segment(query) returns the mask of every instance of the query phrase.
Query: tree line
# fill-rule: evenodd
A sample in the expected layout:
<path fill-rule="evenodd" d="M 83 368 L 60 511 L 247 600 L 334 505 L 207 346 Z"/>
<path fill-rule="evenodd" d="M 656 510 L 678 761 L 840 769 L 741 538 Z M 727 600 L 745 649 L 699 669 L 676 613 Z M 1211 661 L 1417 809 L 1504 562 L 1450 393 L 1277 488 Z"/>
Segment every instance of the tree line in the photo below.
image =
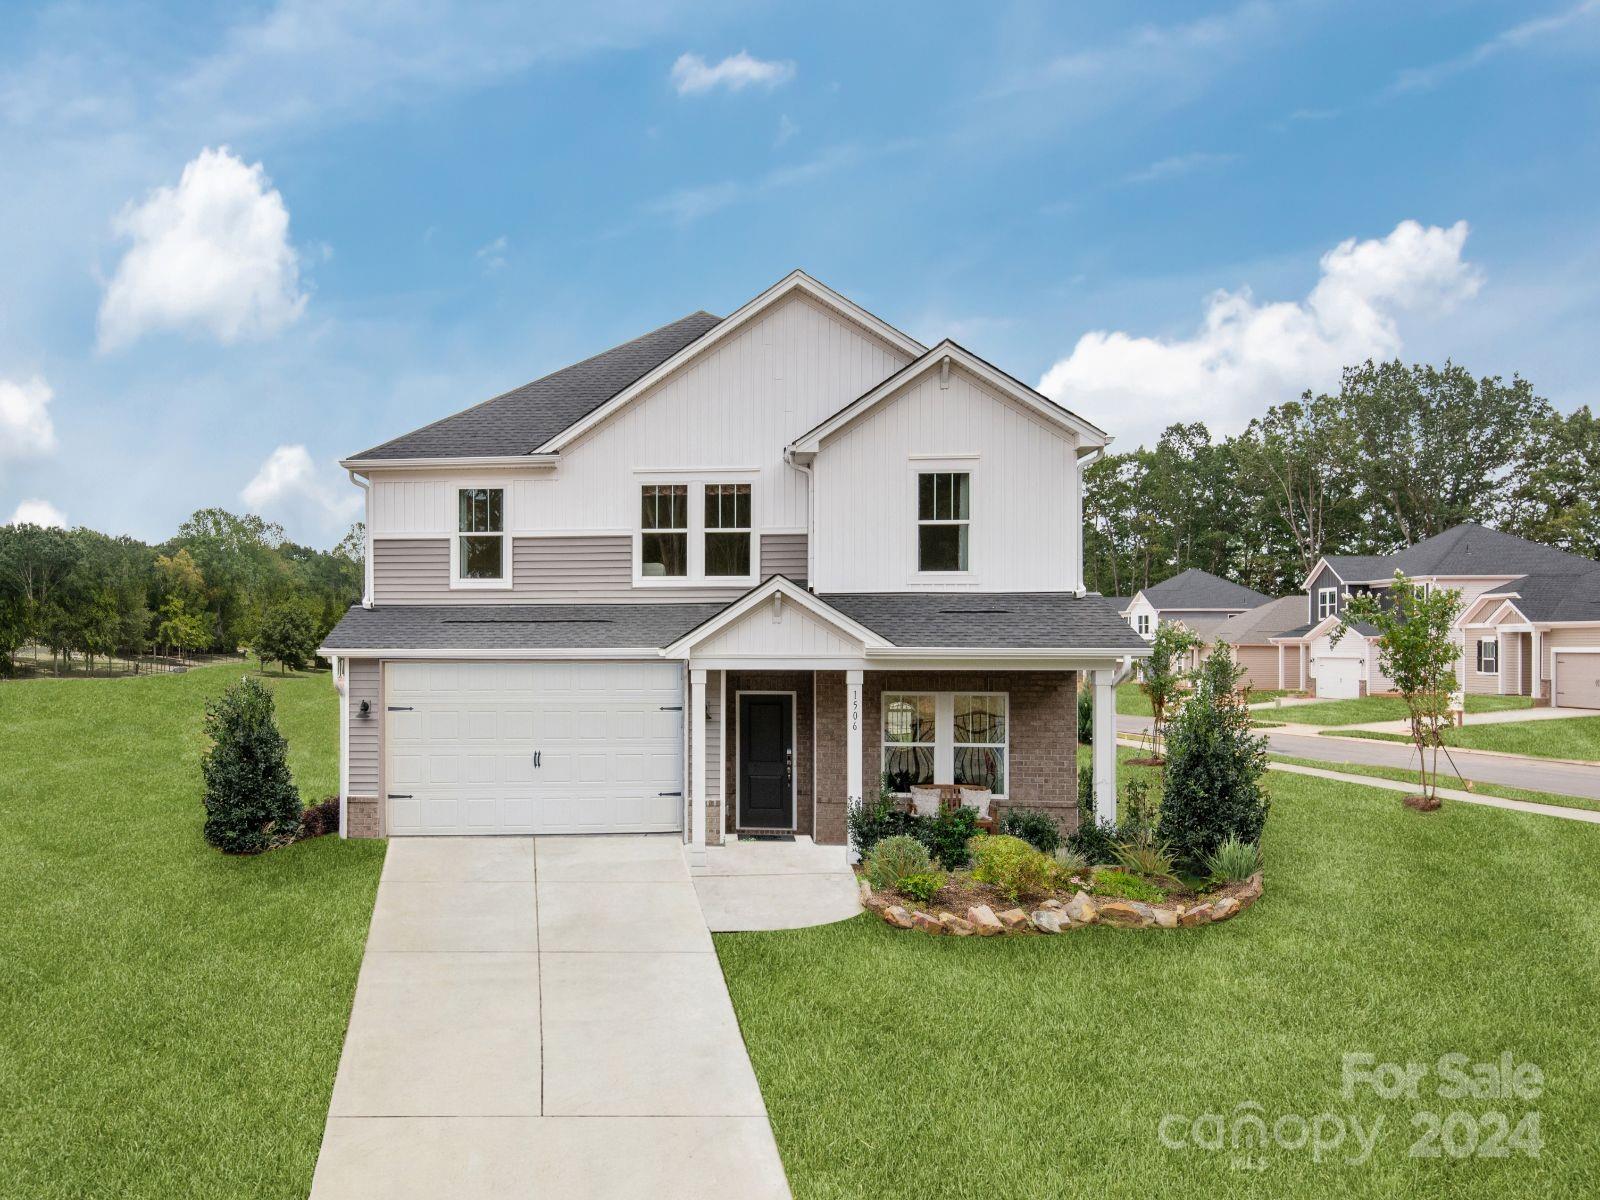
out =
<path fill-rule="evenodd" d="M 1193 566 L 1272 595 L 1295 593 L 1323 554 L 1389 554 L 1469 520 L 1588 557 L 1600 559 L 1600 422 L 1586 406 L 1562 415 L 1521 378 L 1475 377 L 1462 366 L 1367 362 L 1344 370 L 1338 393 L 1312 393 L 1273 407 L 1237 435 L 1215 441 L 1204 423 L 1173 424 L 1152 447 L 1105 455 L 1085 471 L 1085 571 L 1090 589 L 1125 597 Z"/>
<path fill-rule="evenodd" d="M 305 665 L 322 638 L 362 593 L 364 534 L 359 523 L 330 551 L 289 542 L 280 524 L 209 507 L 195 512 L 169 541 L 154 546 L 130 537 L 113 537 L 85 528 L 63 529 L 26 525 L 0 527 L 0 674 L 15 674 L 18 652 L 26 645 L 47 648 L 56 671 L 79 656 L 92 671 L 97 661 L 157 652 L 183 657 L 196 652 L 233 652 L 245 647 L 290 666 Z"/>

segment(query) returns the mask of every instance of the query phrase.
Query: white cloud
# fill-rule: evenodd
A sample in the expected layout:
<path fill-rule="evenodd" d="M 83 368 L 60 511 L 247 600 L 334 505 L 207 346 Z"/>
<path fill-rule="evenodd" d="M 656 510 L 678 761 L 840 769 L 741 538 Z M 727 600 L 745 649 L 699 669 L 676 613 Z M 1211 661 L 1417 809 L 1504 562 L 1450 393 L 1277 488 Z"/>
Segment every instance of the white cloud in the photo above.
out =
<path fill-rule="evenodd" d="M 1567 30 L 1576 23 L 1600 13 L 1600 0 L 1583 0 L 1567 9 L 1530 19 L 1508 28 L 1486 41 L 1457 57 L 1424 67 L 1407 69 L 1399 73 L 1389 89 L 1390 93 L 1430 90 L 1451 76 L 1473 69 L 1505 53 L 1518 50 L 1536 42 Z"/>
<path fill-rule="evenodd" d="M 483 264 L 485 270 L 491 272 L 503 269 L 508 263 L 509 242 L 507 236 L 502 235 L 476 250 L 474 257 Z"/>
<path fill-rule="evenodd" d="M 1397 317 L 1405 312 L 1428 316 L 1444 313 L 1479 290 L 1482 276 L 1461 254 L 1469 230 L 1465 220 L 1444 229 L 1407 220 L 1382 239 L 1344 241 L 1322 256 L 1320 278 L 1305 300 L 1258 303 L 1248 289 L 1215 292 L 1207 299 L 1204 319 L 1193 337 L 1169 340 L 1101 330 L 1082 335 L 1071 353 L 1046 371 L 1038 389 L 1133 444 L 1151 441 L 1171 422 L 1203 420 L 1217 433 L 1235 432 L 1270 405 L 1297 397 L 1307 388 L 1335 388 L 1344 365 L 1396 355 L 1403 347 Z"/>
<path fill-rule="evenodd" d="M 66 528 L 68 523 L 65 515 L 50 502 L 40 499 L 23 500 L 18 506 L 9 522 L 12 526 L 29 524 L 47 527 Z"/>
<path fill-rule="evenodd" d="M 247 165 L 225 148 L 204 150 L 185 167 L 177 187 L 157 187 L 142 204 L 127 207 L 114 223 L 117 233 L 132 242 L 106 289 L 99 315 L 99 342 L 101 350 L 117 349 L 157 330 L 203 331 L 226 343 L 272 335 L 298 319 L 308 301 L 299 281 L 299 257 L 289 241 L 289 213 L 279 192 L 271 188 L 261 164 Z"/>
<path fill-rule="evenodd" d="M 283 445 L 276 448 L 263 463 L 255 476 L 241 491 L 241 498 L 254 513 L 291 523 L 312 526 L 320 532 L 340 528 L 357 517 L 362 507 L 362 498 L 353 487 L 342 486 L 342 481 L 330 472 L 328 477 L 321 477 L 305 445 Z"/>
<path fill-rule="evenodd" d="M 49 409 L 53 396 L 52 389 L 38 376 L 20 383 L 0 378 L 0 459 L 34 457 L 49 454 L 56 449 L 56 437 Z"/>
<path fill-rule="evenodd" d="M 799 131 L 799 126 L 786 114 L 782 114 L 780 118 L 778 129 L 774 142 L 774 147 L 780 147 L 794 137 Z"/>
<path fill-rule="evenodd" d="M 1161 182 L 1220 167 L 1237 161 L 1238 155 L 1228 153 L 1192 152 L 1162 159 L 1124 177 L 1123 183 L 1140 184 Z"/>
<path fill-rule="evenodd" d="M 684 53 L 674 63 L 671 72 L 671 80 L 679 95 L 702 94 L 719 87 L 736 92 L 751 86 L 759 86 L 770 90 L 790 81 L 796 73 L 795 63 L 789 61 L 759 60 L 742 50 L 713 65 L 696 53 Z"/>

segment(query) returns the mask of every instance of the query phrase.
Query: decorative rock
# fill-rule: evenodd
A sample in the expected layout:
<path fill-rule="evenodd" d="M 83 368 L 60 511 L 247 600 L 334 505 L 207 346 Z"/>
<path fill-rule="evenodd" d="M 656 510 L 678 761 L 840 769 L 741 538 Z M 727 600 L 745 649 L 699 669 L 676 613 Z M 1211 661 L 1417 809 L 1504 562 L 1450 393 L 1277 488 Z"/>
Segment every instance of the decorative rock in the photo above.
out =
<path fill-rule="evenodd" d="M 966 917 L 978 934 L 988 936 L 1005 933 L 1006 928 L 990 906 L 981 904 L 969 907 Z"/>
<path fill-rule="evenodd" d="M 938 919 L 948 933 L 957 936 L 971 936 L 974 932 L 974 928 L 969 922 L 946 912 L 941 912 Z"/>
<path fill-rule="evenodd" d="M 1062 932 L 1062 914 L 1057 910 L 1041 908 L 1030 914 L 1029 918 L 1034 928 L 1043 934 L 1056 934 Z"/>
<path fill-rule="evenodd" d="M 1242 903 L 1246 904 L 1258 898 L 1262 893 L 1262 875 L 1259 871 L 1252 874 L 1238 894 L 1238 898 Z"/>
<path fill-rule="evenodd" d="M 1019 908 L 1014 908 L 996 914 L 999 920 L 1008 932 L 1026 927 L 1029 922 L 1028 914 Z"/>
<path fill-rule="evenodd" d="M 1043 910 L 1056 910 L 1064 907 L 1061 901 L 1051 898 L 1042 902 L 1038 907 Z"/>
<path fill-rule="evenodd" d="M 1231 896 L 1216 901 L 1213 906 L 1212 920 L 1217 921 L 1224 921 L 1230 918 L 1238 912 L 1241 906 L 1239 900 Z"/>
<path fill-rule="evenodd" d="M 888 906 L 883 911 L 883 918 L 885 922 L 897 928 L 906 929 L 913 928 L 913 921 L 911 916 L 901 905 Z"/>
<path fill-rule="evenodd" d="M 860 898 L 863 904 L 868 904 L 873 900 L 874 894 L 873 890 L 869 882 L 864 878 L 859 879 Z"/>
<path fill-rule="evenodd" d="M 1203 903 L 1190 908 L 1185 908 L 1179 916 L 1179 924 L 1188 927 L 1208 923 L 1211 919 L 1212 913 L 1211 904 Z"/>
<path fill-rule="evenodd" d="M 1152 914 L 1155 925 L 1162 928 L 1177 928 L 1179 923 L 1179 916 L 1176 908 L 1158 907 L 1153 907 Z"/>
<path fill-rule="evenodd" d="M 1098 918 L 1098 908 L 1094 900 L 1084 892 L 1080 890 L 1075 895 L 1065 906 L 1064 910 L 1071 921 L 1075 924 L 1087 924 L 1094 923 Z"/>
<path fill-rule="evenodd" d="M 942 934 L 946 929 L 939 920 L 922 911 L 913 911 L 911 915 L 913 927 L 923 932 L 934 934 Z"/>
<path fill-rule="evenodd" d="M 1115 925 L 1133 927 L 1149 926 L 1154 923 L 1153 912 L 1149 905 L 1139 901 L 1121 900 L 1114 900 L 1099 906 L 1099 915 L 1102 920 Z"/>

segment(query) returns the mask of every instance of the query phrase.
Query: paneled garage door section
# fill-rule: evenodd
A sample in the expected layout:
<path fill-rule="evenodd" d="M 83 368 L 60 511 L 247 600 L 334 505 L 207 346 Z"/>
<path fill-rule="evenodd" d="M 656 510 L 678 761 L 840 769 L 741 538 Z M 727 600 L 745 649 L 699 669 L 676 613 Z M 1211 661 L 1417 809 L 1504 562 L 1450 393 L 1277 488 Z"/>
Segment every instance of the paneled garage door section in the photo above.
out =
<path fill-rule="evenodd" d="M 674 663 L 390 663 L 385 666 L 387 819 L 389 834 L 527 834 L 679 831 L 682 826 L 682 676 Z"/>

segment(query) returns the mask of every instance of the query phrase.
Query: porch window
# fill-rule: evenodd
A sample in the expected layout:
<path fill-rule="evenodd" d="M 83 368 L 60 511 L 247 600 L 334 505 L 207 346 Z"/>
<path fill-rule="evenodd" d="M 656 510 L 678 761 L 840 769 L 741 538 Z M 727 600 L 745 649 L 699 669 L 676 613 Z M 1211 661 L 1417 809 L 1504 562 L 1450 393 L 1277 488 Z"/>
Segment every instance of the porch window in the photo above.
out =
<path fill-rule="evenodd" d="M 705 485 L 704 573 L 708 577 L 748 577 L 751 573 L 751 485 L 741 483 L 722 483 Z"/>
<path fill-rule="evenodd" d="M 504 576 L 504 536 L 503 489 L 493 488 L 458 488 L 458 535 L 456 551 L 456 581 L 461 582 L 501 581 Z"/>
<path fill-rule="evenodd" d="M 970 507 L 971 476 L 969 472 L 925 472 L 918 475 L 918 569 L 922 572 L 964 572 L 969 570 Z"/>
<path fill-rule="evenodd" d="M 1320 621 L 1335 614 L 1337 610 L 1337 587 L 1325 587 L 1319 589 L 1317 595 L 1317 620 Z"/>
<path fill-rule="evenodd" d="M 1007 719 L 1007 697 L 999 694 L 955 695 L 953 699 L 953 783 L 985 787 L 999 796 L 1006 793 Z"/>
<path fill-rule="evenodd" d="M 1479 674 L 1498 675 L 1498 640 L 1494 638 L 1479 638 L 1476 643 L 1476 669 Z"/>
<path fill-rule="evenodd" d="M 688 487 L 682 484 L 664 485 L 649 484 L 642 487 L 641 528 L 641 575 L 648 577 L 685 577 L 688 572 Z"/>
<path fill-rule="evenodd" d="M 913 785 L 931 784 L 934 780 L 936 699 L 932 694 L 909 695 L 885 694 L 882 701 L 883 721 L 882 771 L 893 791 L 904 793 Z"/>

